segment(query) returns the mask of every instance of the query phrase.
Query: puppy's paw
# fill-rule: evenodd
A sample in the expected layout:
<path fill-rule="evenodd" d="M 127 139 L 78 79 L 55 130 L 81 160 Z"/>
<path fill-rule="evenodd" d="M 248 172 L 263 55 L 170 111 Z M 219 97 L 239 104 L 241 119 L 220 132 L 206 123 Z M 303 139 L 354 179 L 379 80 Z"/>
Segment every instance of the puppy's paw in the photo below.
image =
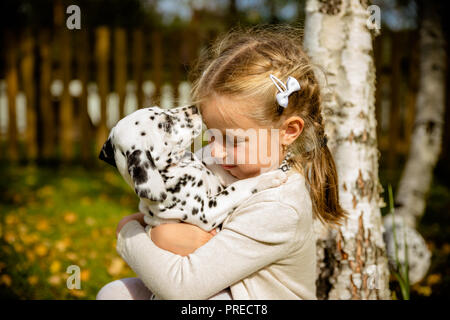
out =
<path fill-rule="evenodd" d="M 258 190 L 262 190 L 279 186 L 287 180 L 287 176 L 286 173 L 281 170 L 275 170 L 263 174 L 258 177 L 261 179 L 259 184 L 258 185 Z"/>
<path fill-rule="evenodd" d="M 278 186 L 282 184 L 287 181 L 288 177 L 286 173 L 281 170 L 278 169 L 274 171 L 273 186 Z"/>

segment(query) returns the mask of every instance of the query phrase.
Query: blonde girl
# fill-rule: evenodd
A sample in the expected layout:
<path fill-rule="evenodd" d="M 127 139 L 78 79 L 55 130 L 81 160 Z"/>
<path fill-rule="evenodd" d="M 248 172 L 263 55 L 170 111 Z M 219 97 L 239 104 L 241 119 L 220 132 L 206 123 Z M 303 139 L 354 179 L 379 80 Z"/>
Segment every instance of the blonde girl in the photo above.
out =
<path fill-rule="evenodd" d="M 302 49 L 300 31 L 294 27 L 279 25 L 274 27 L 260 26 L 247 29 L 237 28 L 224 35 L 202 54 L 190 76 L 193 83 L 191 97 L 201 113 L 206 126 L 226 134 L 227 129 L 255 130 L 259 132 L 277 130 L 276 140 L 272 135 L 257 134 L 258 143 L 251 144 L 244 138 L 234 140 L 231 146 L 215 139 L 210 140 L 211 154 L 218 162 L 208 166 L 226 185 L 237 180 L 256 176 L 263 172 L 276 169 L 283 164 L 288 164 L 287 180 L 280 186 L 255 193 L 232 212 L 223 223 L 219 232 L 206 232 L 198 227 L 185 223 L 164 224 L 151 229 L 149 234 L 145 233 L 142 214 L 138 213 L 122 219 L 117 228 L 117 251 L 139 277 L 114 281 L 104 286 L 97 295 L 97 299 L 238 299 L 316 299 L 316 240 L 313 230 L 313 218 L 331 226 L 340 225 L 346 214 L 339 204 L 338 179 L 333 158 L 327 146 L 321 110 L 320 88 L 308 57 Z M 280 90 L 274 83 L 275 78 L 286 84 L 288 77 L 294 77 L 301 88 L 289 94 L 287 105 L 282 107 L 276 97 Z M 237 163 L 237 156 L 245 154 L 247 160 L 253 152 L 260 152 L 261 146 L 269 146 L 271 162 L 264 163 L 259 160 L 253 163 Z M 234 157 L 226 156 L 233 152 Z"/>

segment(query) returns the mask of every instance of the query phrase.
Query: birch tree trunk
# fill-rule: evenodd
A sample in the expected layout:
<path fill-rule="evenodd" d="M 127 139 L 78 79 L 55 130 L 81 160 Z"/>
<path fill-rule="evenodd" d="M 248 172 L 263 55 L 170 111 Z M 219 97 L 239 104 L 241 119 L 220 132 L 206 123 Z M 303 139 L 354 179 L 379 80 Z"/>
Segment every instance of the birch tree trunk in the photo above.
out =
<path fill-rule="evenodd" d="M 323 85 L 323 116 L 325 120 L 325 130 L 329 138 L 329 146 L 335 160 L 339 177 L 340 203 L 350 216 L 342 227 L 335 229 L 324 228 L 319 221 L 315 222 L 318 252 L 317 295 L 319 299 L 390 299 L 388 264 L 383 236 L 383 228 L 380 207 L 385 204 L 379 194 L 382 190 L 378 176 L 378 157 L 375 110 L 375 70 L 372 52 L 372 36 L 367 26 L 369 13 L 359 0 L 348 0 L 330 1 L 308 0 L 306 6 L 306 16 L 304 46 L 313 62 L 321 66 L 326 75 L 327 86 Z M 317 72 L 319 79 L 324 79 L 322 73 Z"/>
<path fill-rule="evenodd" d="M 395 226 L 400 230 L 405 230 L 408 245 L 409 277 L 411 283 L 419 282 L 426 274 L 430 264 L 431 254 L 426 245 L 425 241 L 415 229 L 417 223 L 423 215 L 426 205 L 426 196 L 430 188 L 434 168 L 437 162 L 441 150 L 445 107 L 445 94 L 446 90 L 445 81 L 445 63 L 446 59 L 445 44 L 438 8 L 435 1 L 422 1 L 423 19 L 421 23 L 419 44 L 420 56 L 420 72 L 419 89 L 415 107 L 416 115 L 409 154 L 395 197 Z M 385 237 L 389 256 L 393 255 L 394 248 L 392 232 L 392 215 L 387 215 L 384 219 L 384 223 L 387 233 Z M 400 261 L 404 264 L 404 249 L 399 252 Z M 403 242 L 400 238 L 400 248 Z"/>

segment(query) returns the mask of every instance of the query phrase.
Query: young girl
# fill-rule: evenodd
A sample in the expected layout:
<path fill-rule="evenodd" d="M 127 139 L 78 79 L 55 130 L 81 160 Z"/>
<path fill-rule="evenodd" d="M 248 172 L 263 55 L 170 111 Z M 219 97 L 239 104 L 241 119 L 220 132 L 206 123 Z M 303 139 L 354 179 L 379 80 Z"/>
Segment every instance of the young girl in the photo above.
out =
<path fill-rule="evenodd" d="M 240 179 L 252 177 L 286 164 L 288 180 L 278 187 L 257 192 L 234 210 L 223 223 L 220 231 L 208 233 L 198 227 L 186 223 L 164 224 L 153 228 L 146 234 L 141 213 L 123 218 L 118 227 L 117 251 L 139 277 L 116 280 L 102 287 L 96 299 L 151 299 L 154 295 L 160 299 L 316 299 L 316 240 L 313 230 L 313 218 L 332 225 L 340 224 L 346 215 L 339 203 L 337 175 L 334 162 L 326 143 L 321 113 L 321 103 L 319 87 L 307 55 L 303 52 L 298 28 L 286 26 L 276 26 L 232 31 L 216 42 L 208 53 L 204 51 L 194 72 L 192 97 L 202 114 L 204 122 L 208 128 L 215 128 L 226 134 L 226 129 L 256 129 L 258 143 L 250 143 L 245 137 L 230 146 L 211 138 L 211 155 L 220 163 L 207 166 L 227 184 Z M 235 160 L 244 154 L 246 159 L 255 152 L 259 154 L 261 146 L 269 146 L 270 162 L 240 163 Z M 270 134 L 260 134 L 277 128 L 277 140 Z M 276 85 L 277 79 L 288 86 Z"/>

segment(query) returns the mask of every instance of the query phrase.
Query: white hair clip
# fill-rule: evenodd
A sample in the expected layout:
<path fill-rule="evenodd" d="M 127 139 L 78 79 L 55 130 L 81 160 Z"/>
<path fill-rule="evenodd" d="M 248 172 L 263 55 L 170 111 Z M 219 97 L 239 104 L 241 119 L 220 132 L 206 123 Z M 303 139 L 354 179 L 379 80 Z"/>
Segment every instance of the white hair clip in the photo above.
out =
<path fill-rule="evenodd" d="M 276 98 L 278 103 L 281 107 L 286 108 L 288 105 L 288 99 L 289 95 L 296 91 L 300 90 L 300 85 L 298 81 L 293 77 L 289 76 L 287 80 L 286 85 L 279 79 L 273 75 L 271 74 L 270 73 L 270 77 L 273 82 L 276 86 L 280 92 L 276 94 Z M 283 86 L 284 90 L 274 81 L 276 80 Z"/>

